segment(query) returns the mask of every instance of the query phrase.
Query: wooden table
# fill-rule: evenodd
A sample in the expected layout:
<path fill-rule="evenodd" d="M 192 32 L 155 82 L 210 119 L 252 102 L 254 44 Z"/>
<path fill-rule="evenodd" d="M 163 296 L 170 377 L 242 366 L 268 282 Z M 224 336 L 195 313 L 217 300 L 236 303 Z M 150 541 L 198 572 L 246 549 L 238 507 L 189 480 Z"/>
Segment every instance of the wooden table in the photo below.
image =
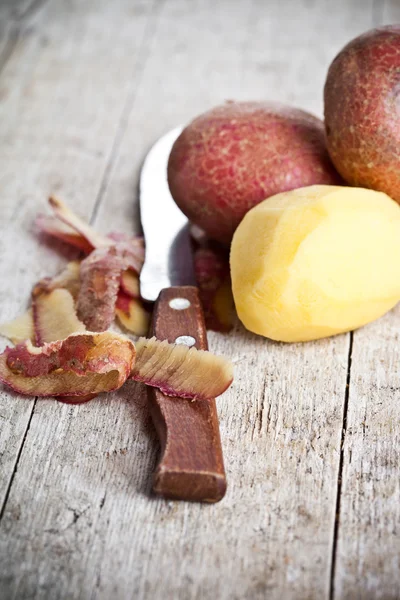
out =
<path fill-rule="evenodd" d="M 218 402 L 229 487 L 225 500 L 215 506 L 168 502 L 150 496 L 150 476 L 157 459 L 158 447 L 142 387 L 131 382 L 119 393 L 79 406 L 19 397 L 1 389 L 0 431 L 1 563 L 0 598 L 5 599 L 274 599 L 400 599 L 400 422 L 399 309 L 357 332 L 313 343 L 288 345 L 270 343 L 239 328 L 229 335 L 210 334 L 210 348 L 231 357 L 237 370 L 234 385 Z M 225 99 L 269 99 L 291 103 L 321 115 L 323 82 L 329 62 L 347 40 L 378 23 L 400 21 L 399 1 L 259 0 L 1 0 L 0 5 L 0 210 L 0 322 L 24 311 L 32 284 L 43 276 L 57 272 L 68 256 L 64 246 L 50 247 L 34 233 L 32 222 L 53 191 L 102 231 L 138 232 L 137 183 L 140 165 L 151 144 L 164 132 Z"/>

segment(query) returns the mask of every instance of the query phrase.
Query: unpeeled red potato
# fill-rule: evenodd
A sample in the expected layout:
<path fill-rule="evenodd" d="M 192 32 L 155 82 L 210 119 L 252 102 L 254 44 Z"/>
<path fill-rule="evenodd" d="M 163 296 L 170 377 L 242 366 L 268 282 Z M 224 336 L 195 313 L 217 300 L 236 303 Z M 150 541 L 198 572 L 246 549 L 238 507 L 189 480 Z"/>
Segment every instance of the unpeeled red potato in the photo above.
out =
<path fill-rule="evenodd" d="M 199 226 L 211 237 L 228 245 L 236 228 L 248 210 L 263 200 L 280 192 L 313 184 L 335 184 L 341 181 L 330 161 L 325 145 L 323 124 L 319 119 L 304 111 L 263 102 L 229 102 L 199 116 L 186 127 L 173 146 L 168 165 L 168 181 L 172 195 L 178 205 L 191 221 Z"/>
<path fill-rule="evenodd" d="M 355 329 L 381 316 L 393 307 L 400 298 L 400 207 L 384 193 L 358 188 L 317 185 L 279 194 L 255 207 L 246 215 L 236 231 L 231 245 L 231 270 L 234 299 L 239 317 L 248 330 L 278 341 L 291 342 L 312 340 Z"/>
<path fill-rule="evenodd" d="M 325 118 L 328 150 L 337 169 L 348 183 L 383 191 L 400 203 L 400 25 L 394 25 L 376 29 L 359 36 L 342 49 L 330 66 L 324 90 Z"/>

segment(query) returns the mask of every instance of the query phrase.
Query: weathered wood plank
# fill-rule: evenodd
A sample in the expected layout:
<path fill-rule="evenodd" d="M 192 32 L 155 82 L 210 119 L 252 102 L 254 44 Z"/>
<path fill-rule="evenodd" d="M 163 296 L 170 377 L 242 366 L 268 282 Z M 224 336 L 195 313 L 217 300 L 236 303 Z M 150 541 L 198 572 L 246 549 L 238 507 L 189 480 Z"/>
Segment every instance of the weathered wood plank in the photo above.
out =
<path fill-rule="evenodd" d="M 2 186 L 0 236 L 0 282 L 0 321 L 7 320 L 24 310 L 33 283 L 45 274 L 54 273 L 63 261 L 62 255 L 51 249 L 34 235 L 32 226 L 35 214 L 45 207 L 46 197 L 52 191 L 64 197 L 84 215 L 90 217 L 101 183 L 126 99 L 135 80 L 135 69 L 151 7 L 151 3 L 139 2 L 133 7 L 127 2 L 120 2 L 113 12 L 113 21 L 109 22 L 110 9 L 108 3 L 89 2 L 76 4 L 53 3 L 40 12 L 33 28 L 23 29 L 16 48 L 6 64 L 0 78 L 0 174 Z M 4 500 L 34 404 L 1 391 L 0 470 L 0 505 Z M 102 27 L 105 19 L 108 27 Z"/>
<path fill-rule="evenodd" d="M 400 309 L 398 308 L 377 322 L 355 333 L 354 338 L 346 429 L 343 452 L 343 464 L 335 586 L 335 599 L 394 599 L 399 597 L 400 549 L 400 480 L 399 475 L 400 453 L 400 377 L 398 365 L 399 357 Z"/>
<path fill-rule="evenodd" d="M 11 23 L 20 23 L 25 22 L 38 14 L 49 0 L 3 0 L 0 4 L 0 21 Z"/>
<path fill-rule="evenodd" d="M 239 359 L 236 386 L 219 401 L 222 434 L 225 447 L 230 488 L 223 504 L 212 508 L 160 506 L 158 519 L 150 506 L 141 504 L 136 516 L 146 534 L 127 555 L 125 546 L 119 544 L 125 524 L 120 526 L 111 510 L 108 516 L 118 530 L 107 539 L 105 555 L 113 555 L 112 565 L 104 557 L 101 569 L 102 575 L 95 597 L 104 598 L 118 591 L 122 598 L 135 580 L 134 590 L 142 597 L 160 597 L 165 589 L 174 597 L 260 598 L 265 597 L 328 598 L 335 511 L 337 477 L 348 348 L 348 337 L 299 347 L 277 346 L 238 332 L 229 338 L 211 335 L 211 347 Z M 157 33 L 155 40 L 171 57 L 167 86 L 157 78 L 161 56 L 156 50 L 149 61 L 111 181 L 99 212 L 99 222 L 124 227 L 134 211 L 130 198 L 136 182 L 132 175 L 133 149 L 148 147 L 160 133 L 225 98 L 270 98 L 294 102 L 321 114 L 322 85 L 327 66 L 342 44 L 371 25 L 371 3 L 367 12 L 365 3 L 338 7 L 332 19 L 334 27 L 324 32 L 323 59 L 315 49 L 328 9 L 328 3 L 318 10 L 314 5 L 310 17 L 316 37 L 310 39 L 310 29 L 302 30 L 299 24 L 305 17 L 296 12 L 283 33 L 278 26 L 281 21 L 281 11 L 277 3 L 269 3 L 268 12 L 260 2 L 254 2 L 248 12 L 236 13 L 223 7 L 214 10 L 212 23 L 207 29 L 198 12 L 192 16 L 198 30 L 182 35 L 179 30 L 183 20 L 181 5 L 164 17 L 167 34 Z M 207 68 L 207 55 L 199 60 L 195 49 L 202 44 L 209 50 L 211 67 Z M 292 74 L 297 70 L 303 86 L 293 86 Z M 121 211 L 112 210 L 113 198 L 119 198 Z M 248 32 L 245 39 L 238 22 L 247 23 Z M 118 588 L 110 575 L 114 571 L 120 574 Z M 132 579 L 125 576 L 125 561 L 129 562 Z M 248 398 L 248 402 L 238 407 L 236 397 Z M 226 37 L 211 35 L 219 26 Z M 175 524 L 170 516 L 171 509 L 176 511 Z M 148 536 L 154 528 L 150 550 Z M 312 375 L 305 363 L 315 366 Z M 206 89 L 201 76 L 207 72 Z M 140 560 L 145 555 L 145 571 Z M 281 63 L 276 64 L 276 57 L 283 57 Z M 182 590 L 183 579 L 189 586 Z"/>
<path fill-rule="evenodd" d="M 157 455 L 153 435 L 147 429 L 147 412 L 141 387 L 128 387 L 116 397 L 71 409 L 47 402 L 37 406 L 4 520 L 15 540 L 9 552 L 10 569 L 30 547 L 39 547 L 43 555 L 40 563 L 24 558 L 25 572 L 14 588 L 21 595 L 44 583 L 39 591 L 56 590 L 61 598 L 68 580 L 68 593 L 76 597 L 83 591 L 99 598 L 135 596 L 157 597 L 166 592 L 172 597 L 262 597 L 266 594 L 323 597 L 328 589 L 339 446 L 348 351 L 347 336 L 306 346 L 282 346 L 265 342 L 240 331 L 229 337 L 211 336 L 212 347 L 237 359 L 238 371 L 235 386 L 219 403 L 230 487 L 226 500 L 215 508 L 150 501 L 144 493 L 149 489 L 148 475 Z M 102 228 L 129 230 L 134 227 L 134 200 L 139 164 L 148 145 L 164 131 L 209 106 L 230 97 L 250 97 L 244 81 L 261 96 L 270 95 L 268 83 L 260 85 L 260 69 L 251 52 L 252 45 L 261 48 L 265 35 L 259 21 L 270 22 L 260 3 L 227 4 L 170 2 L 163 12 L 140 88 L 137 92 L 123 142 L 109 182 L 105 182 L 104 195 L 97 221 Z M 276 27 L 269 25 L 270 35 L 264 54 L 268 57 L 283 50 Z M 39 501 L 35 474 L 29 475 L 30 464 L 42 462 L 46 480 L 40 483 Z M 288 81 L 281 85 L 280 100 L 290 100 L 291 89 Z M 51 454 L 38 443 L 48 431 L 47 446 L 53 449 Z M 70 436 L 72 415 L 78 425 L 71 445 Z M 165 56 L 170 56 L 167 78 L 162 67 Z M 34 517 L 24 507 L 39 505 Z M 52 422 L 60 423 L 57 431 L 51 429 Z M 92 430 L 93 419 L 102 425 Z M 113 428 L 106 427 L 113 414 Z M 12 517 L 22 511 L 18 523 Z M 237 404 L 237 396 L 248 400 Z M 219 576 L 223 563 L 225 578 Z M 189 587 L 183 592 L 183 580 Z M 277 7 L 272 18 L 278 19 Z"/>
<path fill-rule="evenodd" d="M 2 285 L 0 291 L 0 317 L 2 322 L 25 310 L 26 298 L 26 290 L 24 286 L 27 270 L 31 268 L 35 273 L 35 257 L 39 254 L 36 245 L 32 245 L 31 235 L 26 241 L 12 224 L 15 208 L 20 199 L 12 191 L 18 185 L 13 171 L 14 181 L 9 180 L 9 185 L 6 184 L 17 161 L 6 162 L 5 156 L 8 151 L 9 138 L 0 131 L 0 172 L 2 187 L 0 237 L 0 254 L 1 258 L 0 271 L 1 282 L 8 282 Z M 0 437 L 0 515 L 3 507 L 23 443 L 35 403 L 16 400 L 1 388 L 0 393 L 0 418 L 1 422 Z M 7 111 L 2 112 L 9 95 L 9 83 L 3 83 L 7 80 L 6 67 L 15 60 L 24 47 L 34 52 L 31 42 L 31 36 L 26 32 L 24 14 L 27 4 L 25 0 L 19 2 L 3 2 L 0 11 L 0 76 L 4 75 L 0 80 L 0 116 L 3 125 L 11 117 Z M 15 253 L 15 245 L 20 242 L 22 251 L 18 259 Z M 32 264 L 27 257 L 32 257 Z M 1 339 L 2 348 L 5 344 Z"/>
<path fill-rule="evenodd" d="M 10 139 L 3 129 L 0 133 L 0 175 L 2 183 L 0 238 L 0 255 L 2 259 L 0 267 L 0 277 L 2 282 L 6 281 L 7 285 L 0 288 L 0 316 L 1 322 L 24 310 L 27 296 L 24 284 L 29 270 L 33 276 L 37 267 L 35 260 L 40 254 L 30 238 L 26 240 L 21 236 L 21 232 L 10 224 L 17 215 L 16 207 L 21 199 L 13 192 L 18 184 L 15 180 L 3 185 L 11 175 L 15 178 L 16 161 L 8 154 L 8 146 Z M 24 69 L 20 73 L 27 71 L 26 66 L 21 64 L 19 58 L 32 52 L 36 57 L 37 47 L 32 41 L 31 29 L 33 24 L 42 18 L 46 0 L 4 0 L 0 6 L 0 116 L 3 126 L 6 121 L 11 119 L 8 100 L 10 89 L 19 78 L 13 81 L 9 79 L 9 71 L 4 73 L 9 62 L 20 64 Z M 18 402 L 0 389 L 0 515 L 12 480 L 14 468 L 20 453 L 35 403 L 23 401 Z M 15 246 L 20 241 L 21 251 L 20 260 L 16 259 Z M 19 82 L 15 85 L 20 91 L 21 87 Z M 10 66 L 11 73 L 14 68 Z M 5 342 L 1 340 L 2 347 Z"/>
<path fill-rule="evenodd" d="M 381 20 L 379 24 L 388 25 L 386 24 L 400 23 L 400 3 L 396 0 L 385 0 L 381 3 L 382 7 L 382 16 Z"/>
<path fill-rule="evenodd" d="M 3 0 L 0 4 L 0 75 L 13 54 L 18 51 L 22 39 L 27 37 L 27 29 L 38 19 L 40 14 L 48 0 Z M 0 82 L 0 102 L 7 92 Z"/>
<path fill-rule="evenodd" d="M 397 599 L 400 595 L 400 539 L 398 533 L 400 526 L 400 480 L 399 476 L 400 448 L 399 426 L 400 422 L 399 394 L 400 386 L 397 364 L 399 356 L 398 350 L 400 313 L 398 308 L 377 322 L 354 333 L 350 372 L 348 406 L 346 411 L 340 479 L 340 491 L 337 538 L 335 542 L 335 566 L 332 590 L 334 599 Z M 397 1 L 374 2 L 373 18 L 375 26 L 398 22 L 400 15 L 400 7 Z"/>
<path fill-rule="evenodd" d="M 250 23 L 253 35 L 249 40 L 243 61 L 242 97 L 253 99 L 270 99 L 283 102 L 288 102 L 322 117 L 323 113 L 323 88 L 328 66 L 340 49 L 351 39 L 372 27 L 372 12 L 373 0 L 353 0 L 347 3 L 341 0 L 333 5 L 329 0 L 304 0 L 295 4 L 276 1 L 266 3 L 262 0 L 256 0 Z"/>
<path fill-rule="evenodd" d="M 10 598 L 183 598 L 328 598 L 338 469 L 349 343 L 348 335 L 305 345 L 284 345 L 269 343 L 238 328 L 231 336 L 210 335 L 210 348 L 234 358 L 238 369 L 234 387 L 218 401 L 229 482 L 228 496 L 217 506 L 202 506 L 148 499 L 150 473 L 155 464 L 157 449 L 142 386 L 128 384 L 120 393 L 79 407 L 68 407 L 48 400 L 37 403 L 4 515 L 1 545 L 5 557 L 2 583 Z M 146 58 L 142 55 L 140 86 L 124 80 L 125 102 L 112 151 L 109 123 L 118 123 L 115 95 L 98 78 L 89 85 L 104 103 L 96 132 L 84 127 L 83 138 L 108 151 L 107 158 L 80 166 L 76 156 L 66 162 L 65 136 L 55 137 L 37 167 L 49 173 L 45 158 L 62 177 L 74 176 L 73 181 L 62 180 L 61 190 L 87 216 L 97 195 L 99 206 L 96 223 L 104 230 L 137 231 L 136 198 L 137 174 L 146 149 L 161 133 L 225 98 L 267 98 L 293 102 L 321 114 L 321 86 L 327 65 L 346 40 L 370 27 L 371 2 L 299 3 L 284 23 L 281 3 L 195 1 L 173 0 L 162 8 Z M 108 58 L 95 55 L 98 31 L 107 26 L 113 34 L 113 11 L 124 3 L 114 2 L 108 13 L 104 5 L 84 9 L 83 27 L 94 20 L 96 26 L 86 34 L 86 60 L 77 76 L 55 70 L 61 98 L 72 87 L 78 99 L 71 105 L 75 112 L 86 95 L 78 94 L 78 85 Z M 63 54 L 79 55 L 68 36 L 61 50 L 50 55 L 57 65 Z M 55 114 L 43 115 L 36 108 L 37 130 L 49 127 Z M 38 202 L 49 185 L 44 177 L 34 188 Z M 48 58 L 38 75 L 39 86 L 52 66 Z M 132 20 L 123 23 L 126 39 L 132 35 Z M 101 186 L 98 181 L 106 163 L 109 167 Z M 28 282 L 21 282 L 21 297 L 25 297 Z M 118 84 L 126 76 L 123 59 Z M 55 263 L 46 258 L 42 273 Z M 103 113 L 108 107 L 112 114 L 106 120 Z M 58 27 L 55 12 L 51 28 Z"/>

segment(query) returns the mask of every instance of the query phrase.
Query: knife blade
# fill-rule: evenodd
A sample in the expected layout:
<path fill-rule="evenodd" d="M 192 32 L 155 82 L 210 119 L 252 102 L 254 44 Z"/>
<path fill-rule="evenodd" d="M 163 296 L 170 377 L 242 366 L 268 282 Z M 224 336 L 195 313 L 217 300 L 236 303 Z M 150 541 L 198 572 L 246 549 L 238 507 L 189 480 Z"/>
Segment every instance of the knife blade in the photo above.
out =
<path fill-rule="evenodd" d="M 195 280 L 188 219 L 176 205 L 170 193 L 167 180 L 167 162 L 173 144 L 182 131 L 182 127 L 177 127 L 159 139 L 148 153 L 142 168 L 140 180 L 140 205 L 141 219 L 146 245 L 146 252 L 145 261 L 140 275 L 141 293 L 143 299 L 153 303 L 158 297 L 162 289 L 177 285 L 195 285 Z"/>
<path fill-rule="evenodd" d="M 140 210 L 146 248 L 145 261 L 140 277 L 141 295 L 146 301 L 155 302 L 150 333 L 161 340 L 165 339 L 172 343 L 182 343 L 204 350 L 208 349 L 207 337 L 202 308 L 195 282 L 192 247 L 187 219 L 176 205 L 170 193 L 167 180 L 167 165 L 170 152 L 174 142 L 182 131 L 180 127 L 171 131 L 158 140 L 145 158 L 140 177 Z M 148 388 L 150 410 L 161 445 L 161 458 L 153 476 L 153 491 L 165 497 L 183 500 L 216 502 L 222 499 L 226 490 L 226 481 L 215 400 L 193 402 L 164 395 L 154 388 Z"/>

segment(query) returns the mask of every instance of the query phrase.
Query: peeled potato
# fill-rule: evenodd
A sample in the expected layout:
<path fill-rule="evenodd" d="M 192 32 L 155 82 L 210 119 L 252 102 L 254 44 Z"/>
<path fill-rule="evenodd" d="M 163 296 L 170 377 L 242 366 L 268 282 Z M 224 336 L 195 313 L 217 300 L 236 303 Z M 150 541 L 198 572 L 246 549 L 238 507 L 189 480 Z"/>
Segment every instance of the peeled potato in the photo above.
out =
<path fill-rule="evenodd" d="M 249 330 L 277 341 L 291 342 L 312 340 L 352 330 L 378 318 L 396 305 L 400 298 L 400 206 L 383 193 L 365 189 L 335 186 L 315 185 L 275 195 L 249 211 L 234 234 L 231 250 L 231 266 L 233 293 L 238 314 L 245 327 Z"/>

